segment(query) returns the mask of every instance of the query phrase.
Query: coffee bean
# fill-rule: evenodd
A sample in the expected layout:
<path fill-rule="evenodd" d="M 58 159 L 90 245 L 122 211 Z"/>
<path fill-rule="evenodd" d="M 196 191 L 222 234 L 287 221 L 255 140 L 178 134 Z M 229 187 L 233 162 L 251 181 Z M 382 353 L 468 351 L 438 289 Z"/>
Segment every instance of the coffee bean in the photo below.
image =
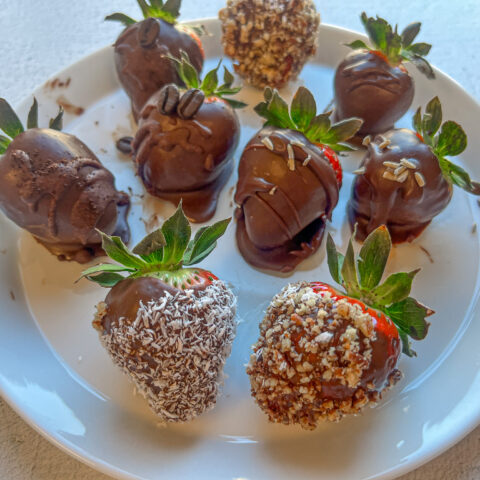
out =
<path fill-rule="evenodd" d="M 140 26 L 137 32 L 139 43 L 142 48 L 152 48 L 155 44 L 157 38 L 160 32 L 160 23 L 157 19 L 153 18 L 147 18 L 140 23 Z"/>
<path fill-rule="evenodd" d="M 177 110 L 177 114 L 183 119 L 187 119 L 193 117 L 197 112 L 204 102 L 205 96 L 204 92 L 198 89 L 188 89 L 182 96 L 178 105 Z"/>
<path fill-rule="evenodd" d="M 169 115 L 173 113 L 176 109 L 179 102 L 179 92 L 178 87 L 174 84 L 170 84 L 163 86 L 159 93 L 157 107 L 160 113 L 165 115 Z"/>
<path fill-rule="evenodd" d="M 132 152 L 132 145 L 133 137 L 129 136 L 127 136 L 120 138 L 116 143 L 116 148 L 121 152 L 125 154 L 131 154 Z"/>

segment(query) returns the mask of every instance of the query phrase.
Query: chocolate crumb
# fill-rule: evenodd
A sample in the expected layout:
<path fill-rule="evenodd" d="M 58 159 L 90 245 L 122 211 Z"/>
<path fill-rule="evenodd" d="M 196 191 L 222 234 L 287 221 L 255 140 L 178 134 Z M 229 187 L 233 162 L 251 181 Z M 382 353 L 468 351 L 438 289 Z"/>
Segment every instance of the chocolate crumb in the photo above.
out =
<path fill-rule="evenodd" d="M 420 249 L 426 254 L 431 264 L 432 263 L 433 265 L 434 261 L 433 258 L 429 251 L 424 247 L 420 245 Z"/>
<path fill-rule="evenodd" d="M 77 106 L 76 106 L 71 103 L 62 95 L 57 98 L 56 103 L 63 108 L 65 112 L 71 114 L 76 115 L 78 116 L 83 114 L 85 110 L 83 107 Z"/>

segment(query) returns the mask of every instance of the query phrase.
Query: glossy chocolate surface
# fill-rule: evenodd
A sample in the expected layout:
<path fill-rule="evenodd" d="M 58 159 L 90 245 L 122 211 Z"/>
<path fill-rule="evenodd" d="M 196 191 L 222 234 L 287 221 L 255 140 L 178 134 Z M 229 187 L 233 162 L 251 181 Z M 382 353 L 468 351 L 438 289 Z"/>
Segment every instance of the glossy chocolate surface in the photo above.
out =
<path fill-rule="evenodd" d="M 34 237 L 60 259 L 74 260 L 83 263 L 103 253 L 100 236 L 94 229 L 98 228 L 108 234 L 120 235 L 127 242 L 130 234 L 126 221 L 126 216 L 130 203 L 127 195 L 115 189 L 113 175 L 101 164 L 92 151 L 75 136 L 50 129 L 40 129 L 34 128 L 21 133 L 12 141 L 4 155 L 0 160 L 0 208 L 16 224 L 32 233 Z"/>
<path fill-rule="evenodd" d="M 178 75 L 174 63 L 165 56 L 169 54 L 179 59 L 182 51 L 187 53 L 193 66 L 200 72 L 202 68 L 204 56 L 199 44 L 189 34 L 161 19 L 149 18 L 132 25 L 124 30 L 115 43 L 115 62 L 119 80 L 132 102 L 132 110 L 136 120 L 140 111 L 149 98 L 164 85 L 170 83 L 182 84 Z"/>
<path fill-rule="evenodd" d="M 191 221 L 203 222 L 212 217 L 215 212 L 219 194 L 229 177 L 233 168 L 233 154 L 238 142 L 240 128 L 236 114 L 226 102 L 217 99 L 213 100 L 207 98 L 193 118 L 183 119 L 176 114 L 170 115 L 161 114 L 157 108 L 159 91 L 147 103 L 141 113 L 139 120 L 139 129 L 133 142 L 134 158 L 138 174 L 149 193 L 177 204 L 183 198 L 183 209 Z"/>
<path fill-rule="evenodd" d="M 339 189 L 334 170 L 319 148 L 308 141 L 301 133 L 290 130 L 267 127 L 258 132 L 247 145 L 242 155 L 239 166 L 239 177 L 235 197 L 237 208 L 237 242 L 241 253 L 247 262 L 257 267 L 286 272 L 293 270 L 299 263 L 317 250 L 322 238 L 326 219 L 331 218 L 331 214 L 338 201 Z M 289 144 L 295 158 L 293 171 L 289 167 Z M 267 137 L 272 144 L 272 151 L 263 142 Z"/>
<path fill-rule="evenodd" d="M 413 100 L 414 92 L 413 80 L 403 65 L 393 67 L 387 61 L 377 54 L 367 50 L 358 50 L 352 52 L 341 62 L 336 71 L 334 82 L 335 96 L 335 119 L 339 120 L 352 117 L 362 118 L 364 122 L 359 132 L 360 136 L 384 132 L 392 128 L 395 122 L 406 113 Z"/>
<path fill-rule="evenodd" d="M 360 167 L 365 167 L 365 173 L 357 176 L 352 187 L 352 194 L 348 206 L 349 221 L 352 226 L 357 222 L 357 238 L 362 240 L 375 229 L 383 224 L 387 225 L 393 242 L 397 243 L 411 241 L 419 235 L 435 216 L 439 214 L 450 202 L 452 194 L 452 187 L 442 175 L 438 160 L 427 145 L 421 141 L 413 131 L 406 129 L 394 129 L 376 137 L 370 144 Z M 388 167 L 383 162 L 392 162 L 399 163 L 401 159 L 405 159 L 417 168 L 404 169 L 407 174 L 405 180 L 401 182 L 383 177 Z M 414 174 L 419 173 L 425 184 L 420 186 Z M 385 140 L 391 141 L 388 147 L 382 149 L 378 146 Z"/>

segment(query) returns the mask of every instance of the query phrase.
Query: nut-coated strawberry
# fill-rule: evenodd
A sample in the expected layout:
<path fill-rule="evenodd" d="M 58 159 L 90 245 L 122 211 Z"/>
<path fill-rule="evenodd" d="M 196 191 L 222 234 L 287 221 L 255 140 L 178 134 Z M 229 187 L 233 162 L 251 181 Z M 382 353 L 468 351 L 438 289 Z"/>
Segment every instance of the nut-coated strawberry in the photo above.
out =
<path fill-rule="evenodd" d="M 330 235 L 327 244 L 328 262 L 332 276 L 347 292 L 341 292 L 323 282 L 299 282 L 286 286 L 272 301 L 260 326 L 260 338 L 253 347 L 254 352 L 247 367 L 253 395 L 258 405 L 268 416 L 270 421 L 286 424 L 297 424 L 306 429 L 314 429 L 321 420 L 337 421 L 348 415 L 360 413 L 365 406 L 377 404 L 384 392 L 400 380 L 401 374 L 397 368 L 402 342 L 404 352 L 408 355 L 414 354 L 410 347 L 408 335 L 417 340 L 423 339 L 429 330 L 425 317 L 434 313 L 409 296 L 413 278 L 419 270 L 391 275 L 380 284 L 391 247 L 391 241 L 387 229 L 383 225 L 369 236 L 356 260 L 351 240 L 345 256 L 338 253 Z"/>

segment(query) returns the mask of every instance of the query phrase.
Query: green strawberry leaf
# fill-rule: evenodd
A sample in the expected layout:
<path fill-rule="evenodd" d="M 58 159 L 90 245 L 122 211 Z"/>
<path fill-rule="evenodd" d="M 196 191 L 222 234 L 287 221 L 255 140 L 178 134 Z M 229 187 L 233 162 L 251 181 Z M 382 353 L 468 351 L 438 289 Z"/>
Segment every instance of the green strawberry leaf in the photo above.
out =
<path fill-rule="evenodd" d="M 426 107 L 426 111 L 422 121 L 422 129 L 423 135 L 427 135 L 432 137 L 436 134 L 440 127 L 442 122 L 442 109 L 440 101 L 437 95 L 431 100 L 428 103 Z"/>
<path fill-rule="evenodd" d="M 220 67 L 222 60 L 220 60 L 216 67 L 208 72 L 205 76 L 200 86 L 200 88 L 205 94 L 207 96 L 211 95 L 216 89 L 218 85 L 218 75 L 217 73 Z"/>
<path fill-rule="evenodd" d="M 402 42 L 402 46 L 405 48 L 411 45 L 417 36 L 419 32 L 421 27 L 421 23 L 419 22 L 415 22 L 410 24 L 403 30 L 401 34 Z"/>
<path fill-rule="evenodd" d="M 166 220 L 161 228 L 166 244 L 163 248 L 163 254 L 162 265 L 166 267 L 174 267 L 180 264 L 190 239 L 191 233 L 191 228 L 188 220 L 183 211 L 182 205 L 181 201 L 176 211 L 170 218 Z"/>
<path fill-rule="evenodd" d="M 59 111 L 56 117 L 49 120 L 49 128 L 59 131 L 61 131 L 63 126 L 63 115 L 64 111 L 62 107 L 60 105 L 59 110 Z"/>
<path fill-rule="evenodd" d="M 200 229 L 195 236 L 193 240 L 189 245 L 184 260 L 184 265 L 192 265 L 198 263 L 208 256 L 217 245 L 217 241 L 225 232 L 232 218 L 229 218 L 218 222 L 210 226 Z"/>
<path fill-rule="evenodd" d="M 234 77 L 232 73 L 224 66 L 224 71 L 223 82 L 224 82 L 222 86 L 220 86 L 220 89 L 226 89 L 230 88 L 234 81 Z"/>
<path fill-rule="evenodd" d="M 224 99 L 232 108 L 237 109 L 245 108 L 248 104 L 245 103 L 240 101 L 228 98 L 224 98 Z"/>
<path fill-rule="evenodd" d="M 131 253 L 122 241 L 120 237 L 116 236 L 110 236 L 97 229 L 102 239 L 102 247 L 105 252 L 110 258 L 127 267 L 134 269 L 142 269 L 147 265 L 144 261 Z"/>
<path fill-rule="evenodd" d="M 355 50 L 358 49 L 364 49 L 368 50 L 369 49 L 367 45 L 361 40 L 356 40 L 352 42 L 344 45 L 350 48 Z"/>
<path fill-rule="evenodd" d="M 454 156 L 458 155 L 464 151 L 467 145 L 467 137 L 462 127 L 454 121 L 445 121 L 442 126 L 435 151 L 436 154 L 442 157 L 446 155 L 450 156 Z"/>
<path fill-rule="evenodd" d="M 436 156 L 439 160 L 440 167 L 445 178 L 455 185 L 458 186 L 466 191 L 475 195 L 480 195 L 480 184 L 471 180 L 469 175 L 464 169 L 457 165 L 456 165 L 445 158 Z"/>
<path fill-rule="evenodd" d="M 36 128 L 38 128 L 38 103 L 35 97 L 34 97 L 32 106 L 31 107 L 28 114 L 27 123 L 27 129 Z"/>
<path fill-rule="evenodd" d="M 305 132 L 305 136 L 315 143 L 321 143 L 321 139 L 326 136 L 331 126 L 330 116 L 332 112 L 328 112 L 317 115 L 313 118 Z"/>
<path fill-rule="evenodd" d="M 104 272 L 135 272 L 135 269 L 129 268 L 122 265 L 112 264 L 102 263 L 104 264 L 99 264 L 88 268 L 81 273 L 82 277 L 89 276 L 93 274 Z"/>
<path fill-rule="evenodd" d="M 403 353 L 409 357 L 416 357 L 417 353 L 411 348 L 411 343 L 409 339 L 408 334 L 403 331 L 399 328 L 398 331 L 402 344 L 402 353 Z"/>
<path fill-rule="evenodd" d="M 407 51 L 409 54 L 407 58 L 410 62 L 414 64 L 417 69 L 429 79 L 435 79 L 435 74 L 432 67 L 427 60 L 420 56 L 416 54 L 411 54 Z"/>
<path fill-rule="evenodd" d="M 4 153 L 7 149 L 10 143 L 11 143 L 11 139 L 2 135 L 0 135 L 0 155 Z"/>
<path fill-rule="evenodd" d="M 166 241 L 161 229 L 159 228 L 149 234 L 140 241 L 132 250 L 133 253 L 138 255 L 149 264 L 157 264 L 162 263 L 163 259 L 163 248 L 166 244 Z"/>
<path fill-rule="evenodd" d="M 113 14 L 106 16 L 105 19 L 107 21 L 116 21 L 121 23 L 126 27 L 136 23 L 136 20 L 132 19 L 132 18 L 122 13 L 113 13 Z"/>
<path fill-rule="evenodd" d="M 182 50 L 180 59 L 177 58 L 171 55 L 166 55 L 166 57 L 173 61 L 176 67 L 177 72 L 182 81 L 187 88 L 199 88 L 200 83 L 197 70 L 195 68 L 191 63 L 188 54 Z"/>
<path fill-rule="evenodd" d="M 164 7 L 160 7 L 164 12 L 169 13 L 174 20 L 180 15 L 180 12 L 181 0 L 167 0 L 163 6 Z"/>
<path fill-rule="evenodd" d="M 327 258 L 329 270 L 332 277 L 339 285 L 343 285 L 343 280 L 341 272 L 343 266 L 344 260 L 344 256 L 336 250 L 336 246 L 330 233 L 328 233 L 327 240 Z"/>
<path fill-rule="evenodd" d="M 418 108 L 412 120 L 413 127 L 416 132 L 421 135 L 423 134 L 422 126 L 422 122 L 421 107 L 418 107 Z"/>
<path fill-rule="evenodd" d="M 349 139 L 355 135 L 363 124 L 363 120 L 356 118 L 349 118 L 340 121 L 332 125 L 330 129 L 324 136 L 325 137 L 319 139 L 319 142 L 326 145 L 336 144 L 344 141 Z"/>
<path fill-rule="evenodd" d="M 382 278 L 391 249 L 392 244 L 389 232 L 384 224 L 371 233 L 367 237 L 360 251 L 357 263 L 360 280 L 360 284 L 363 289 L 370 290 L 378 286 Z"/>
<path fill-rule="evenodd" d="M 427 55 L 430 52 L 432 45 L 427 43 L 424 43 L 420 42 L 422 43 L 417 43 L 412 45 L 407 48 L 409 52 L 411 52 L 414 54 L 422 57 Z"/>
<path fill-rule="evenodd" d="M 12 108 L 4 98 L 0 98 L 0 130 L 1 130 L 12 139 L 24 131 L 23 125 L 18 117 Z"/>
<path fill-rule="evenodd" d="M 420 270 L 420 268 L 408 273 L 401 272 L 390 275 L 382 284 L 375 287 L 371 292 L 371 297 L 376 305 L 383 306 L 387 306 L 403 300 L 410 294 L 413 279 Z"/>
<path fill-rule="evenodd" d="M 421 340 L 425 338 L 428 332 L 429 324 L 425 319 L 427 317 L 433 314 L 435 312 L 410 297 L 408 297 L 403 300 L 395 303 L 390 306 L 385 308 L 384 311 L 399 329 L 403 331 L 415 340 Z"/>
<path fill-rule="evenodd" d="M 292 100 L 290 110 L 291 118 L 298 128 L 302 131 L 308 127 L 316 114 L 316 102 L 311 92 L 304 87 L 299 87 Z"/>
<path fill-rule="evenodd" d="M 341 275 L 343 279 L 343 285 L 346 290 L 347 294 L 356 297 L 359 295 L 360 289 L 356 267 L 355 256 L 353 247 L 352 238 L 354 238 L 354 234 L 349 241 L 347 249 L 341 269 Z"/>
<path fill-rule="evenodd" d="M 85 278 L 98 284 L 103 287 L 107 288 L 111 288 L 121 281 L 126 278 L 117 273 L 109 272 L 103 272 L 95 275 L 86 275 Z"/>
<path fill-rule="evenodd" d="M 391 25 L 382 18 L 378 17 L 378 15 L 376 19 L 372 17 L 368 17 L 364 11 L 361 15 L 361 20 L 369 38 L 373 45 L 378 49 L 383 52 L 385 52 L 387 48 L 387 38 L 393 34 Z"/>

